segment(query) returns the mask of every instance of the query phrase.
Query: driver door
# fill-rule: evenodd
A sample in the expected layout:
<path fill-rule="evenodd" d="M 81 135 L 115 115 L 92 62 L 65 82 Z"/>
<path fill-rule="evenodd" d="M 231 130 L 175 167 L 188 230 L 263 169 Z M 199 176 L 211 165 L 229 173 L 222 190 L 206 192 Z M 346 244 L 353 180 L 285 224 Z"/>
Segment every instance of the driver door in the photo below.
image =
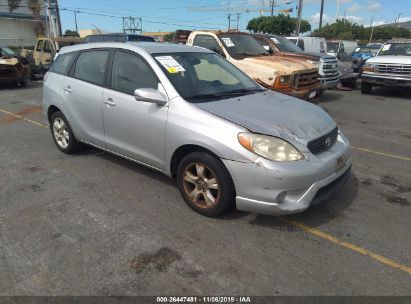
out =
<path fill-rule="evenodd" d="M 161 170 L 165 170 L 164 163 L 165 133 L 168 105 L 164 106 L 153 103 L 136 100 L 134 96 L 135 89 L 147 88 L 158 89 L 161 84 L 154 72 L 144 58 L 134 52 L 122 50 L 116 50 L 113 57 L 110 80 L 108 88 L 103 91 L 103 115 L 106 146 L 109 150 L 142 162 Z"/>

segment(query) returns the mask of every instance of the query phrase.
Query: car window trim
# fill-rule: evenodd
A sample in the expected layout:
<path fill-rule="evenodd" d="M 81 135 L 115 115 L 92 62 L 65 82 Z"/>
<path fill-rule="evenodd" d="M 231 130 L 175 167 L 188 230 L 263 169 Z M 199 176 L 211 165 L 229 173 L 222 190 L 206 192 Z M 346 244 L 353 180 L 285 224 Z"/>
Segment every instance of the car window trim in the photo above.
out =
<path fill-rule="evenodd" d="M 109 48 L 90 48 L 88 49 L 80 50 L 77 55 L 70 68 L 69 73 L 67 76 L 74 79 L 95 85 L 100 87 L 107 88 L 107 81 L 106 83 L 107 78 L 106 76 L 108 69 L 108 62 L 110 58 L 111 49 Z M 105 66 L 105 70 L 103 80 L 103 84 L 99 84 L 88 81 L 74 77 L 75 69 L 78 60 L 82 53 L 90 52 L 92 51 L 106 51 L 109 53 L 107 59 Z"/>
<path fill-rule="evenodd" d="M 108 59 L 111 59 L 107 68 L 107 80 L 106 78 L 107 84 L 107 89 L 124 94 L 130 96 L 134 96 L 131 94 L 129 94 L 112 88 L 112 70 L 114 59 L 115 53 L 118 52 L 129 53 L 127 54 L 133 55 L 137 57 L 142 60 L 142 62 L 146 64 L 147 65 L 149 69 L 157 80 L 158 83 L 162 84 L 161 81 L 152 67 L 144 57 L 138 53 L 134 51 L 125 49 L 117 48 L 113 48 L 112 51 L 112 57 Z"/>

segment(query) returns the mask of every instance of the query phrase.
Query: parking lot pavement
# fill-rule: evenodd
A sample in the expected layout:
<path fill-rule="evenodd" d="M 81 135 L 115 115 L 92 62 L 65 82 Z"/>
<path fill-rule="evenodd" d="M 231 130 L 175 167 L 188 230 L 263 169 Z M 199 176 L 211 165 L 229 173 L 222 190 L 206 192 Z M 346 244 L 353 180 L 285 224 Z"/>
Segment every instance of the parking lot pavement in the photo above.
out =
<path fill-rule="evenodd" d="M 361 95 L 358 91 L 349 92 L 327 91 L 320 104 L 338 123 L 353 145 L 353 174 L 349 182 L 334 196 L 326 202 L 299 215 L 278 218 L 234 211 L 216 219 L 199 216 L 186 206 L 172 181 L 158 173 L 92 148 L 73 156 L 64 155 L 55 147 L 40 111 L 41 82 L 36 82 L 23 89 L 0 89 L 0 241 L 0 295 L 157 295 L 161 294 L 288 295 L 411 295 L 411 239 L 410 235 L 411 169 L 411 102 L 407 91 L 377 88 L 372 96 Z"/>

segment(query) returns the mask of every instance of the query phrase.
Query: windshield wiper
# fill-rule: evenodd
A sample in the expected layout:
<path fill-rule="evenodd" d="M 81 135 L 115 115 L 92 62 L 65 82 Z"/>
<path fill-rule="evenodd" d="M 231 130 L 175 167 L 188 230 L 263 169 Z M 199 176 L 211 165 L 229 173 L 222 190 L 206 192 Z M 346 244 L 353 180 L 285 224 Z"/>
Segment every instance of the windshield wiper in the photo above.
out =
<path fill-rule="evenodd" d="M 219 99 L 230 96 L 239 96 L 254 93 L 266 91 L 260 88 L 256 88 L 252 89 L 241 89 L 230 91 L 212 94 L 200 94 L 186 97 L 184 98 L 188 100 L 197 99 Z"/>

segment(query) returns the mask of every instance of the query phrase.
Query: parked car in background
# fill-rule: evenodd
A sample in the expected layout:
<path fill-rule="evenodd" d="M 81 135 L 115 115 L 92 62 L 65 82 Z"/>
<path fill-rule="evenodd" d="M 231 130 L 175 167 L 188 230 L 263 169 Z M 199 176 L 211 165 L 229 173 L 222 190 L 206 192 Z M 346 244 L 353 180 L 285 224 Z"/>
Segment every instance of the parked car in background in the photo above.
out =
<path fill-rule="evenodd" d="M 377 46 L 359 46 L 352 52 L 351 56 L 353 59 L 358 58 L 362 58 L 360 59 L 366 60 L 377 55 L 381 47 Z"/>
<path fill-rule="evenodd" d="M 19 56 L 11 49 L 7 47 L 0 47 L 0 84 L 11 84 L 25 86 L 30 78 L 30 68 L 26 59 Z"/>
<path fill-rule="evenodd" d="M 296 45 L 305 52 L 314 53 L 318 53 L 325 54 L 327 49 L 326 44 L 325 38 L 317 37 L 285 37 L 289 40 Z"/>
<path fill-rule="evenodd" d="M 318 53 L 311 53 L 302 51 L 297 45 L 285 38 L 277 35 L 257 34 L 253 34 L 253 36 L 257 41 L 262 46 L 271 54 L 275 56 L 281 56 L 290 59 L 302 60 L 311 64 L 317 65 L 319 70 L 319 77 L 321 93 L 326 89 L 335 87 L 338 85 L 339 81 L 338 62 L 336 57 Z"/>
<path fill-rule="evenodd" d="M 229 31 L 193 31 L 188 38 L 187 44 L 201 47 L 209 49 L 219 54 L 225 58 L 255 80 L 261 85 L 271 90 L 304 99 L 310 100 L 320 95 L 320 84 L 318 78 L 318 67 L 314 64 L 284 57 L 271 56 L 250 34 L 241 32 Z"/>
<path fill-rule="evenodd" d="M 183 198 L 192 209 L 206 216 L 215 216 L 235 206 L 238 210 L 275 215 L 298 213 L 325 199 L 349 178 L 352 160 L 349 142 L 329 115 L 318 106 L 262 88 L 242 71 L 217 54 L 206 49 L 182 45 L 155 43 L 128 44 L 110 43 L 80 45 L 64 48 L 57 57 L 45 79 L 43 89 L 43 110 L 50 124 L 51 135 L 58 149 L 65 153 L 75 153 L 85 143 L 157 170 L 176 180 Z"/>
<path fill-rule="evenodd" d="M 74 37 L 70 37 L 42 38 L 38 38 L 35 46 L 33 50 L 22 49 L 20 52 L 20 55 L 28 60 L 31 70 L 32 76 L 37 75 L 44 75 L 48 70 L 55 56 L 59 51 L 63 47 L 78 44 L 83 42 L 83 38 Z"/>
<path fill-rule="evenodd" d="M 411 39 L 394 39 L 385 43 L 380 50 L 377 56 L 372 58 L 368 59 L 363 68 L 361 91 L 364 94 L 370 94 L 374 86 L 401 87 L 406 87 L 411 88 Z"/>
<path fill-rule="evenodd" d="M 350 56 L 354 50 L 358 47 L 358 43 L 354 41 L 336 40 L 331 40 L 333 41 L 328 41 L 326 42 L 327 48 L 327 54 L 330 55 L 340 58 L 342 54 Z"/>
<path fill-rule="evenodd" d="M 108 34 L 101 34 L 89 35 L 84 38 L 84 42 L 86 43 L 103 42 L 143 42 L 141 41 L 150 42 L 155 42 L 155 39 L 153 37 L 135 34 L 119 33 L 110 33 Z"/>

